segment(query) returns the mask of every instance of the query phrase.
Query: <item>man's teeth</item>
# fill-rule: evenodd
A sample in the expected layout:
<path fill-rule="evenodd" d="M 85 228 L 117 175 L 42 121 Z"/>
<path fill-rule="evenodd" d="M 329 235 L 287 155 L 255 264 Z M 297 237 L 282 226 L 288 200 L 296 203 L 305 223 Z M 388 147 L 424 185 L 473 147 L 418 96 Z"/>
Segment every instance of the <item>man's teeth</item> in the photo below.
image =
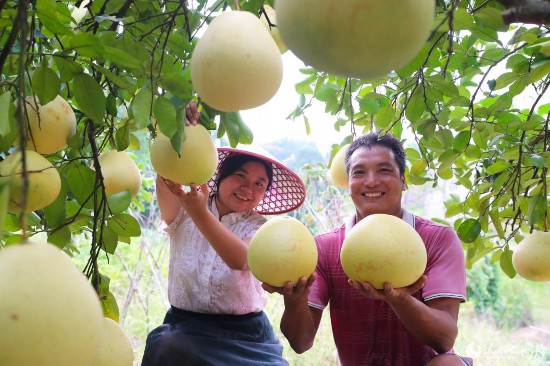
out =
<path fill-rule="evenodd" d="M 249 199 L 247 197 L 239 195 L 240 194 L 236 194 L 236 195 L 239 199 L 248 201 Z"/>
<path fill-rule="evenodd" d="M 374 198 L 382 196 L 382 193 L 364 193 L 364 197 L 365 196 L 369 198 Z"/>

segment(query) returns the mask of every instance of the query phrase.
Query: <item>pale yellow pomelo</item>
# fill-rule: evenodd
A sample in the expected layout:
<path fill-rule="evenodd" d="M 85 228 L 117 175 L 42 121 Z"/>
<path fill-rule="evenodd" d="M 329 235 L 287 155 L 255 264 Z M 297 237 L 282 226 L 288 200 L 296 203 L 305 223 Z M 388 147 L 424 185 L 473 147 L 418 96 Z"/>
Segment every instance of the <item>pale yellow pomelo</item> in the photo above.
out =
<path fill-rule="evenodd" d="M 208 130 L 203 125 L 189 125 L 184 127 L 185 134 L 186 136 L 181 149 L 181 156 L 179 156 L 172 146 L 169 138 L 164 135 L 159 134 L 152 143 L 150 149 L 150 155 L 152 166 L 159 175 L 172 181 L 187 186 L 193 183 L 199 185 L 207 182 L 213 175 L 217 169 L 218 159 L 217 150 Z"/>
<path fill-rule="evenodd" d="M 198 95 L 206 104 L 220 111 L 232 112 L 257 107 L 265 103 L 275 95 L 279 88 L 282 81 L 283 69 L 282 61 L 279 49 L 270 34 L 258 17 L 249 12 L 243 11 L 226 11 L 215 17 L 195 46 L 190 62 L 191 81 Z"/>
<path fill-rule="evenodd" d="M 74 264 L 70 258 L 58 248 L 51 244 L 43 242 L 28 242 L 8 246 L 0 251 L 0 366 L 90 366 L 100 343 L 103 324 L 103 315 L 99 298 L 90 283 Z"/>
<path fill-rule="evenodd" d="M 287 282 L 297 283 L 301 276 L 309 277 L 314 271 L 317 264 L 318 254 L 315 241 L 309 230 L 298 220 L 289 216 L 277 216 L 269 220 L 259 228 L 251 240 L 247 254 L 248 264 L 253 275 L 260 281 L 275 287 L 281 287 Z"/>
<path fill-rule="evenodd" d="M 405 287 L 411 285 L 421 277 L 425 270 L 427 262 L 427 252 L 422 239 L 412 226 L 403 220 L 395 216 L 384 214 L 371 214 L 360 221 L 347 233 L 342 246 L 340 256 L 342 267 L 349 278 L 355 281 L 367 282 L 378 289 L 382 289 L 385 282 L 389 282 L 395 288 Z"/>
<path fill-rule="evenodd" d="M 67 147 L 69 138 L 75 134 L 76 130 L 76 117 L 71 107 L 59 94 L 55 99 L 44 105 L 36 104 L 37 98 L 31 97 L 26 98 L 27 105 L 28 125 L 26 149 L 29 149 L 45 155 L 57 152 Z M 18 139 L 14 145 L 20 146 Z"/>
<path fill-rule="evenodd" d="M 105 317 L 103 321 L 104 325 L 103 327 L 102 338 L 92 366 L 133 366 L 134 356 L 133 349 L 130 340 L 122 328 L 119 323 L 110 318 Z"/>
<path fill-rule="evenodd" d="M 534 231 L 525 237 L 514 251 L 512 257 L 512 264 L 518 274 L 525 279 L 533 281 L 550 281 L 550 232 Z"/>
<path fill-rule="evenodd" d="M 345 164 L 345 158 L 347 150 L 349 147 L 349 143 L 340 148 L 335 155 L 331 163 L 329 171 L 332 180 L 334 184 L 340 188 L 347 189 L 349 188 L 349 180 L 348 175 L 346 171 Z"/>
<path fill-rule="evenodd" d="M 107 195 L 118 193 L 129 190 L 132 198 L 134 198 L 138 193 L 141 187 L 141 175 L 138 167 L 134 161 L 128 153 L 124 151 L 108 150 L 102 153 L 98 158 L 104 180 L 105 191 Z"/>
<path fill-rule="evenodd" d="M 25 152 L 28 183 L 27 200 L 25 208 L 27 212 L 34 211 L 45 207 L 54 201 L 60 193 L 61 187 L 61 180 L 57 169 L 44 157 L 35 151 L 27 150 Z M 0 181 L 4 181 L 9 180 L 10 188 L 9 211 L 17 213 L 20 211 L 22 203 L 23 170 L 22 165 L 22 152 L 19 150 L 7 156 L 0 164 Z"/>
<path fill-rule="evenodd" d="M 368 79 L 384 76 L 391 71 L 397 69 L 411 61 L 420 51 L 428 39 L 435 17 L 435 0 L 277 0 L 275 4 L 278 28 L 285 45 L 306 64 L 322 71 L 341 76 Z"/>
<path fill-rule="evenodd" d="M 267 18 L 266 18 L 265 14 L 261 13 L 260 19 L 266 28 L 270 33 L 273 39 L 277 45 L 279 49 L 281 54 L 285 53 L 288 49 L 281 38 L 280 33 L 277 27 L 276 14 L 274 9 L 270 6 L 264 4 L 263 8 L 264 8 L 266 14 L 267 14 Z M 269 17 L 269 23 L 267 19 Z M 270 22 L 273 26 L 270 26 Z"/>

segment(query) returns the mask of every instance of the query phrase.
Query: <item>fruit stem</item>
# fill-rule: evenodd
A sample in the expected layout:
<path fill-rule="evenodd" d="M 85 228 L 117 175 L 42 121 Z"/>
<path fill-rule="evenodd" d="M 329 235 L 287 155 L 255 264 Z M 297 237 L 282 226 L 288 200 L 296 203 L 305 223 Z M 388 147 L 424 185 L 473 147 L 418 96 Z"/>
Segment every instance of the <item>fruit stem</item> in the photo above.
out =
<path fill-rule="evenodd" d="M 240 10 L 239 0 L 234 0 L 235 10 L 240 11 L 241 9 Z"/>

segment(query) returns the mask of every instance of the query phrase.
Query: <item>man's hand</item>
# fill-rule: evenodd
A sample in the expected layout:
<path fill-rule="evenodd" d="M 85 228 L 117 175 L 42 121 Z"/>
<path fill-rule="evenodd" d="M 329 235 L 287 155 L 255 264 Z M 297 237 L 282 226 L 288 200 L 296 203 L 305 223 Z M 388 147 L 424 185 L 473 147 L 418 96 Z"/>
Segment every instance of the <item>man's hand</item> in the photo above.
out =
<path fill-rule="evenodd" d="M 423 288 L 427 280 L 427 276 L 422 275 L 417 281 L 409 286 L 401 288 L 393 288 L 390 283 L 385 283 L 383 289 L 375 289 L 372 285 L 367 282 L 363 283 L 356 281 L 348 280 L 349 284 L 365 296 L 372 299 L 387 301 L 389 304 L 393 304 L 405 301 L 410 301 L 411 295 Z"/>

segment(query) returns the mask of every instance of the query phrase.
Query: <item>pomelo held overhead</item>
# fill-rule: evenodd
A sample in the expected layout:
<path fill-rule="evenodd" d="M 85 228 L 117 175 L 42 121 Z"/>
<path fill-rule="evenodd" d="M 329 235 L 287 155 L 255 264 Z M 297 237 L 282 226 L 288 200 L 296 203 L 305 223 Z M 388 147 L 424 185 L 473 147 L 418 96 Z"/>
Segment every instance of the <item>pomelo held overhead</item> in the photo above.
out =
<path fill-rule="evenodd" d="M 28 126 L 26 148 L 45 155 L 54 153 L 63 149 L 68 146 L 68 139 L 76 133 L 76 117 L 71 107 L 59 94 L 55 99 L 44 105 L 37 104 L 37 98 L 31 97 L 26 97 L 27 106 Z M 16 141 L 16 146 L 20 146 L 19 141 Z"/>
<path fill-rule="evenodd" d="M 28 212 L 44 208 L 53 202 L 59 194 L 61 189 L 61 179 L 58 171 L 45 157 L 34 151 L 26 149 L 25 154 L 26 168 L 28 180 L 28 186 L 25 210 Z M 0 181 L 9 181 L 10 187 L 8 211 L 12 212 L 19 212 L 23 203 L 22 191 L 23 181 L 22 151 L 18 150 L 6 157 L 0 164 Z"/>
<path fill-rule="evenodd" d="M 534 231 L 525 237 L 514 251 L 512 257 L 512 263 L 517 273 L 522 277 L 528 280 L 535 281 L 550 281 L 550 232 Z"/>
<path fill-rule="evenodd" d="M 382 289 L 385 282 L 391 283 L 394 288 L 406 287 L 414 283 L 421 277 L 425 270 L 427 262 L 427 253 L 422 239 L 412 226 L 403 220 L 395 216 L 384 214 L 372 214 L 359 221 L 346 235 L 341 250 L 340 256 L 342 267 L 349 278 L 355 281 L 368 282 L 378 289 Z"/>
<path fill-rule="evenodd" d="M 418 54 L 427 40 L 435 17 L 435 0 L 277 0 L 275 4 L 278 28 L 285 45 L 306 64 L 322 71 L 341 76 L 368 79 L 383 77 L 388 73 L 405 65 Z"/>
<path fill-rule="evenodd" d="M 269 220 L 259 228 L 251 240 L 247 255 L 249 268 L 254 276 L 260 281 L 275 287 L 281 287 L 287 282 L 297 283 L 301 276 L 309 277 L 313 272 L 317 264 L 318 256 L 316 244 L 312 235 L 302 223 L 293 217 L 285 216 L 278 216 Z"/>
<path fill-rule="evenodd" d="M 220 111 L 232 112 L 257 107 L 265 103 L 275 95 L 282 81 L 283 69 L 282 61 L 279 49 L 272 37 L 259 18 L 249 12 L 243 11 L 226 11 L 215 17 L 195 46 L 190 62 L 191 81 L 198 95 L 206 104 Z"/>
<path fill-rule="evenodd" d="M 169 138 L 159 133 L 150 146 L 150 154 L 151 162 L 153 167 L 159 175 L 176 183 L 188 186 L 192 183 L 199 185 L 205 183 L 212 177 L 216 170 L 218 162 L 218 154 L 214 143 L 208 131 L 204 126 L 198 124 L 196 125 L 189 125 L 184 127 L 185 135 L 185 139 L 182 144 L 181 151 L 181 156 L 175 151 Z"/>
<path fill-rule="evenodd" d="M 43 242 L 28 242 L 12 245 L 0 250 L 0 330 L 0 366 L 67 366 L 72 365 L 91 366 L 99 345 L 103 326 L 103 312 L 98 296 L 90 283 L 67 255 L 54 245 Z"/>

